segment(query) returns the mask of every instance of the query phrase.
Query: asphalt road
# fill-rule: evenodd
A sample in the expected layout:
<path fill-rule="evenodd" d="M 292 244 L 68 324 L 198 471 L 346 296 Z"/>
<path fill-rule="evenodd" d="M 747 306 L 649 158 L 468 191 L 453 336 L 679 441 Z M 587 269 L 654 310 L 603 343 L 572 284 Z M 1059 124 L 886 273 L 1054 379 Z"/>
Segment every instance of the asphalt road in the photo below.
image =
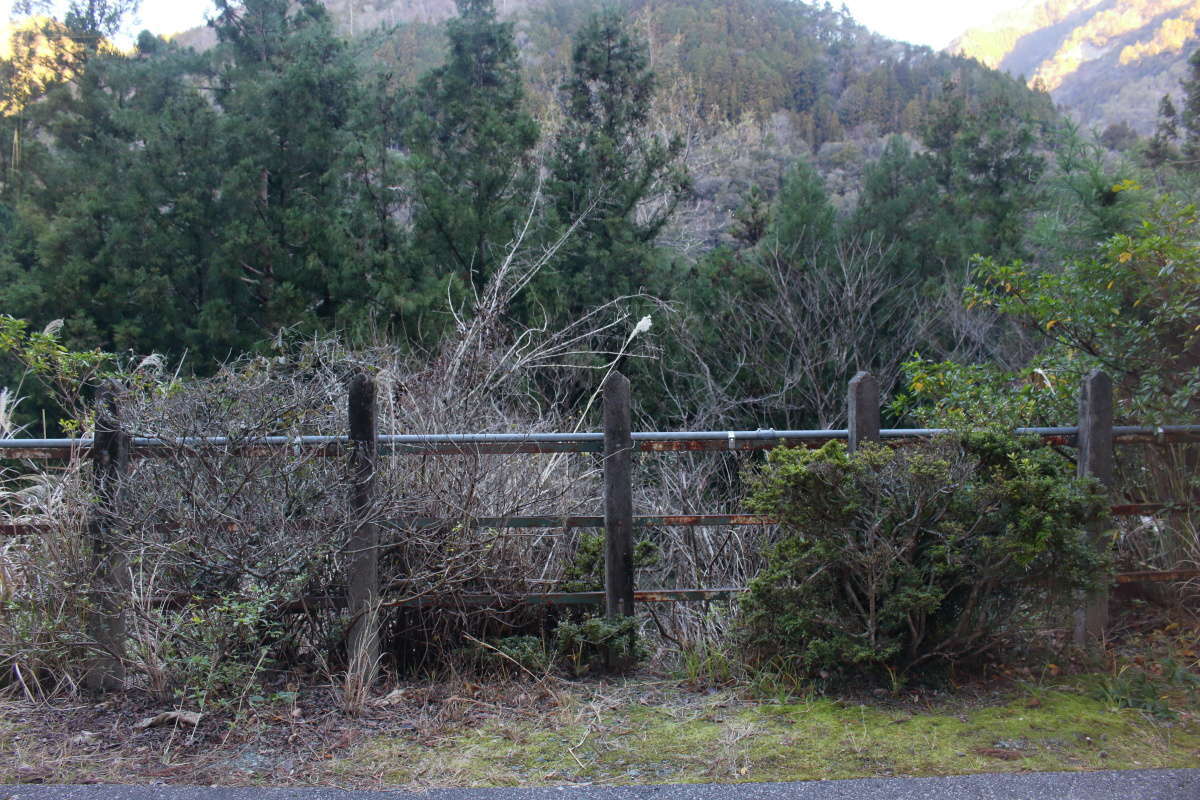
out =
<path fill-rule="evenodd" d="M 671 785 L 618 787 L 588 786 L 531 789 L 517 788 L 435 790 L 416 794 L 408 792 L 354 792 L 322 788 L 294 789 L 173 787 L 163 786 L 58 786 L 0 785 L 0 800 L 487 800 L 1200 800 L 1200 769 L 1073 773 L 1040 773 L 904 779 L 870 779 L 787 783 Z"/>

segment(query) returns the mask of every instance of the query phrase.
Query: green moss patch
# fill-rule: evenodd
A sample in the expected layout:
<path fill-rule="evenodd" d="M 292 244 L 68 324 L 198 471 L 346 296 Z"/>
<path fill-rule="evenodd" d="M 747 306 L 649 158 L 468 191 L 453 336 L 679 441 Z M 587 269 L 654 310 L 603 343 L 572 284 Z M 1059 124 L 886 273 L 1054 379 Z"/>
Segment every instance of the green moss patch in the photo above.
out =
<path fill-rule="evenodd" d="M 788 704 L 750 702 L 726 693 L 703 695 L 660 691 L 652 704 L 639 703 L 637 686 L 624 686 L 615 697 L 601 689 L 575 695 L 571 706 L 546 717 L 517 720 L 492 719 L 438 736 L 384 736 L 371 739 L 343 756 L 333 769 L 348 778 L 370 774 L 384 784 L 418 786 L 531 786 L 587 782 L 620 784 L 716 781 L 776 781 L 904 775 L 925 776 L 979 772 L 1107 769 L 1195 766 L 1200 755 L 1200 722 L 1194 712 L 1182 711 L 1172 720 L 1162 720 L 1138 710 L 1114 708 L 1093 693 L 1067 686 L 1016 693 L 1001 701 L 969 708 L 958 703 L 930 709 L 859 705 L 824 699 Z"/>

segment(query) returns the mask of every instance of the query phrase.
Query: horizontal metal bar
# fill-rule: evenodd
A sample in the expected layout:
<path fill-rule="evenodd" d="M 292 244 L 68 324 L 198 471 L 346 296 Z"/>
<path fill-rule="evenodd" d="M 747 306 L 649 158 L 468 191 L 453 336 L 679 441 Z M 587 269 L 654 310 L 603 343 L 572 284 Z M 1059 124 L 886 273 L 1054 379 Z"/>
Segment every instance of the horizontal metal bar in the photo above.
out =
<path fill-rule="evenodd" d="M 1118 573 L 1115 577 L 1117 583 L 1122 584 L 1142 582 L 1169 582 L 1182 581 L 1200 578 L 1200 570 L 1192 569 L 1188 570 L 1152 571 L 1141 571 Z"/>
<path fill-rule="evenodd" d="M 426 596 L 382 602 L 381 607 L 434 608 L 477 608 L 500 607 L 598 605 L 605 603 L 604 591 L 560 592 L 517 594 L 487 593 L 469 593 L 438 596 Z M 748 591 L 748 587 L 724 587 L 707 589 L 662 589 L 634 591 L 635 603 L 701 602 L 731 599 Z M 1145 582 L 1173 582 L 1200 578 L 1200 569 L 1164 571 L 1140 571 L 1119 573 L 1114 576 L 1116 584 Z M 295 612 L 317 608 L 341 608 L 345 606 L 345 595 L 333 594 L 329 595 L 304 597 L 285 605 L 282 609 Z M 188 593 L 163 598 L 178 601 L 197 601 L 195 595 Z"/>
<path fill-rule="evenodd" d="M 1197 508 L 1197 504 L 1185 502 L 1181 503 L 1171 502 L 1158 502 L 1156 503 L 1140 503 L 1117 505 L 1111 506 L 1111 513 L 1116 516 L 1128 516 L 1149 515 L 1165 511 L 1186 511 Z"/>
<path fill-rule="evenodd" d="M 603 604 L 605 600 L 605 591 L 588 592 L 565 592 L 516 595 L 478 594 L 462 594 L 444 598 L 423 597 L 398 601 L 382 605 L 397 607 L 421 607 L 426 606 L 449 607 L 484 607 L 494 605 L 518 605 L 541 606 L 570 605 L 594 605 Z M 671 589 L 640 591 L 634 591 L 634 601 L 642 603 L 696 602 L 731 598 L 748 590 L 744 587 L 707 589 Z"/>
<path fill-rule="evenodd" d="M 394 530 L 404 530 L 412 527 L 429 528 L 464 525 L 474 528 L 525 529 L 555 529 L 604 528 L 604 517 L 600 515 L 515 515 L 496 517 L 481 517 L 461 519 L 425 517 L 378 522 L 382 526 Z M 779 524 L 779 519 L 766 515 L 743 514 L 683 514 L 679 515 L 639 515 L 634 517 L 635 527 L 711 527 L 772 525 Z M 1190 503 L 1136 503 L 1110 506 L 1110 512 L 1116 516 L 1150 515 L 1164 511 L 1196 509 L 1197 505 Z M 33 524 L 0 524 L 0 536 L 30 535 L 50 530 L 52 526 Z M 233 532 L 240 528 L 237 522 L 222 521 L 202 524 L 207 527 Z M 156 531 L 168 533 L 183 526 L 163 525 L 154 527 Z M 304 527 L 307 521 L 298 519 L 290 521 L 290 525 Z"/>
<path fill-rule="evenodd" d="M 545 442 L 525 442 L 481 443 L 474 444 L 434 442 L 420 443 L 399 443 L 381 444 L 378 451 L 382 454 L 403 455 L 453 455 L 465 456 L 484 455 L 603 452 L 603 442 L 559 442 L 547 441 Z"/>
<path fill-rule="evenodd" d="M 401 529 L 411 526 L 424 528 L 448 525 L 468 525 L 475 528 L 604 528 L 604 517 L 599 515 L 563 516 L 535 516 L 479 517 L 459 520 L 422 517 L 409 520 L 390 520 L 381 524 L 394 529 Z M 692 527 L 715 526 L 744 526 L 777 524 L 778 520 L 766 515 L 722 515 L 691 514 L 687 515 L 640 515 L 634 517 L 634 525 L 640 527 Z"/>
<path fill-rule="evenodd" d="M 378 442 L 381 453 L 448 455 L 506 454 L 575 452 L 601 452 L 604 438 L 601 433 L 481 433 L 477 434 L 409 434 L 380 436 Z M 788 443 L 817 443 L 848 438 L 846 429 L 816 430 L 761 430 L 747 431 L 636 432 L 631 435 L 640 451 L 671 451 L 744 450 L 765 449 Z M 221 449 L 237 455 L 255 456 L 290 449 L 314 451 L 316 455 L 335 456 L 345 452 L 349 442 L 346 436 L 295 436 L 235 437 L 188 437 L 172 438 L 134 437 L 131 444 L 135 455 L 152 456 L 166 450 Z M 0 439 L 0 458 L 55 460 L 90 454 L 91 438 L 72 439 Z M 1200 442 L 1200 425 L 1174 425 L 1170 426 L 1114 426 L 1115 443 L 1166 442 Z M 1070 444 L 1078 432 L 1075 426 L 1017 428 L 1015 434 L 1038 436 L 1054 443 Z M 884 440 L 926 438 L 954 433 L 950 428 L 899 428 L 880 431 Z"/>

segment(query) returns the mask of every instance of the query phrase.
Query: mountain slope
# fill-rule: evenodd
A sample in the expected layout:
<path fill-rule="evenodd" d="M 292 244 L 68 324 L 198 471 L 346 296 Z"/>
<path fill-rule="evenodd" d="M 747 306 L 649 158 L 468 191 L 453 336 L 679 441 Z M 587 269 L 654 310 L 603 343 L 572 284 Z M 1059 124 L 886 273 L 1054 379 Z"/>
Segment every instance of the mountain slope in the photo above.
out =
<path fill-rule="evenodd" d="M 695 198 L 679 212 L 667 237 L 678 252 L 694 252 L 719 242 L 748 189 L 756 185 L 772 196 L 784 173 L 798 158 L 809 160 L 820 173 L 835 205 L 846 212 L 855 205 L 864 166 L 882 153 L 886 138 L 895 133 L 919 138 L 931 113 L 951 95 L 959 96 L 966 112 L 1000 106 L 1014 119 L 1050 125 L 1059 119 L 1048 96 L 972 60 L 884 38 L 857 23 L 847 11 L 793 0 L 608 0 L 646 41 L 658 88 L 650 115 L 654 130 L 685 139 L 684 159 L 695 182 Z M 353 40 L 362 73 L 384 73 L 398 85 L 411 84 L 445 58 L 445 20 L 455 12 L 455 0 L 323 0 L 340 32 Z M 555 96 L 569 68 L 573 35 L 603 3 L 598 0 L 495 0 L 501 15 L 514 21 L 531 110 L 551 134 L 562 111 Z M 212 28 L 200 28 L 172 37 L 177 45 L 204 50 L 216 44 Z"/>
<path fill-rule="evenodd" d="M 1186 59 L 1200 44 L 1195 25 L 1200 21 L 1200 0 L 1034 0 L 1021 8 L 998 17 L 988 27 L 969 30 L 949 46 L 948 51 L 975 58 L 985 64 L 1029 79 L 1031 84 L 1046 88 L 1057 102 L 1067 107 L 1087 127 L 1099 127 L 1124 121 L 1144 134 L 1152 131 L 1157 103 L 1164 93 L 1177 92 L 1179 79 L 1186 73 Z"/>

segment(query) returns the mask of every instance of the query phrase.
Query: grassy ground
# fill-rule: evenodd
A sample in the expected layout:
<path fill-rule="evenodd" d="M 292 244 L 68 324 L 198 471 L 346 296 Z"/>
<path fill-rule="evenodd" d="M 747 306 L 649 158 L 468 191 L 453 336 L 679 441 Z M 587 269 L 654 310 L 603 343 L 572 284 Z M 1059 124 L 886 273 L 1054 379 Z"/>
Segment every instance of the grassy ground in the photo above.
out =
<path fill-rule="evenodd" d="M 399 685 L 376 695 L 356 717 L 346 715 L 329 686 L 205 715 L 199 726 L 171 725 L 138 729 L 134 723 L 160 709 L 133 695 L 117 697 L 100 706 L 0 700 L 0 782 L 103 782 L 437 787 L 715 781 L 769 781 L 904 775 L 921 776 L 978 772 L 1183 767 L 1200 766 L 1200 662 L 1195 651 L 1200 625 L 1157 629 L 1112 648 L 1104 667 L 1065 675 L 1051 665 L 1034 672 L 1004 669 L 952 691 L 878 691 L 842 699 L 739 686 L 712 687 L 688 673 L 648 672 L 615 681 L 560 679 L 476 682 L 462 677 Z"/>
<path fill-rule="evenodd" d="M 1080 685 L 1097 682 L 1094 677 L 1004 692 L 998 697 L 967 703 L 958 700 L 865 704 L 826 699 L 777 702 L 747 700 L 732 692 L 696 694 L 642 681 L 571 691 L 551 714 L 514 719 L 505 715 L 431 736 L 379 736 L 348 752 L 333 769 L 336 775 L 393 785 L 440 786 L 549 785 L 578 782 L 618 784 L 711 781 L 774 781 L 905 775 L 919 776 L 1004 771 L 1185 767 L 1200 764 L 1200 716 L 1189 700 L 1189 709 L 1155 715 L 1145 710 L 1116 708 L 1103 694 Z"/>

